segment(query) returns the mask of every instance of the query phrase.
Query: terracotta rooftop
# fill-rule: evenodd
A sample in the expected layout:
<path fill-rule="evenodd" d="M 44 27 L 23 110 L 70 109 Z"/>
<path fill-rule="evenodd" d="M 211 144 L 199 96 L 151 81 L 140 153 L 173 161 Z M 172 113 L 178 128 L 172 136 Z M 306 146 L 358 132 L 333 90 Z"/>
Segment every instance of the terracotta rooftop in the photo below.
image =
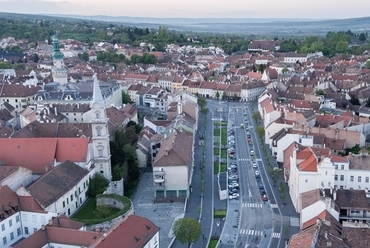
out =
<path fill-rule="evenodd" d="M 302 171 L 306 171 L 317 172 L 317 160 L 315 155 L 310 148 L 307 148 L 302 151 L 298 152 L 296 157 L 297 159 L 297 164 L 301 172 Z"/>
<path fill-rule="evenodd" d="M 98 244 L 95 248 L 108 248 L 117 247 L 118 244 L 122 244 L 122 247 L 137 248 L 141 248 L 146 246 L 146 245 L 160 229 L 157 226 L 147 219 L 136 215 L 131 215 L 122 223 L 113 228 L 108 234 L 107 232 L 107 237 Z M 159 243 L 159 239 L 157 242 Z"/>
<path fill-rule="evenodd" d="M 172 166 L 189 166 L 192 158 L 192 148 L 193 138 L 192 133 L 187 132 L 184 130 L 178 130 L 170 134 L 162 143 L 159 151 L 153 164 L 153 167 Z"/>

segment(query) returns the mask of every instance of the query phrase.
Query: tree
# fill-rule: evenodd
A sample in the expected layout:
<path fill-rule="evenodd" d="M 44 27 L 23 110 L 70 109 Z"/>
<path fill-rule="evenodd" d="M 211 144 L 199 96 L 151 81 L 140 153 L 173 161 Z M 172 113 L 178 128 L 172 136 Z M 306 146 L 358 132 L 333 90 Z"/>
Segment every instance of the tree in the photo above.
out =
<path fill-rule="evenodd" d="M 258 112 L 253 112 L 252 115 L 252 117 L 256 123 L 257 123 L 260 118 L 260 116 Z"/>
<path fill-rule="evenodd" d="M 316 95 L 321 95 L 325 96 L 325 94 L 324 90 L 320 89 L 316 90 Z"/>
<path fill-rule="evenodd" d="M 209 113 L 209 109 L 208 108 L 204 108 L 200 111 L 205 115 L 207 115 Z"/>
<path fill-rule="evenodd" d="M 174 234 L 181 244 L 185 244 L 186 243 L 188 244 L 188 248 L 190 248 L 191 244 L 199 240 L 201 233 L 202 232 L 200 223 L 195 219 L 189 218 L 181 218 L 176 221 L 173 226 L 173 232 Z"/>
<path fill-rule="evenodd" d="M 265 130 L 263 126 L 259 125 L 261 126 L 257 126 L 256 131 L 256 132 L 260 139 L 262 139 L 263 135 L 265 134 Z"/>
<path fill-rule="evenodd" d="M 225 100 L 227 97 L 226 93 L 227 92 L 223 91 L 222 98 L 222 100 Z"/>
<path fill-rule="evenodd" d="M 351 96 L 350 102 L 354 105 L 361 105 L 359 100 L 356 96 L 352 95 Z"/>
<path fill-rule="evenodd" d="M 206 99 L 204 98 L 198 98 L 197 101 L 197 103 L 201 110 L 202 110 L 206 107 L 207 103 Z"/>
<path fill-rule="evenodd" d="M 360 37 L 358 38 L 360 42 L 364 42 L 366 39 L 366 37 L 364 33 L 362 33 L 358 36 Z"/>
<path fill-rule="evenodd" d="M 370 60 L 367 60 L 365 64 L 365 67 L 370 69 Z"/>
<path fill-rule="evenodd" d="M 99 173 L 95 173 L 93 177 L 90 180 L 88 187 L 89 196 L 91 197 L 95 197 L 96 195 L 101 194 L 106 190 L 109 183 L 108 179 L 106 179 L 103 175 Z"/>
<path fill-rule="evenodd" d="M 124 91 L 122 91 L 122 103 L 125 104 L 132 102 L 131 101 L 130 96 Z"/>
<path fill-rule="evenodd" d="M 89 61 L 89 56 L 87 52 L 82 53 L 81 55 L 79 54 L 81 56 L 78 56 L 86 62 Z"/>
<path fill-rule="evenodd" d="M 215 97 L 217 98 L 215 99 L 219 99 L 220 98 L 220 94 L 219 91 L 216 91 Z"/>

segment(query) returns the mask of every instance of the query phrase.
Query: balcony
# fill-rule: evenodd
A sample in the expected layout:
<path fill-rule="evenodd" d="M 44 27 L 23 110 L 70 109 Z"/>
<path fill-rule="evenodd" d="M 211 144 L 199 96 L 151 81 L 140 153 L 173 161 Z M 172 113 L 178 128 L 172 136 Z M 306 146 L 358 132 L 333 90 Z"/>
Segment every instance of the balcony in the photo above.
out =
<path fill-rule="evenodd" d="M 165 180 L 162 178 L 154 178 L 154 182 L 157 183 L 163 183 Z"/>
<path fill-rule="evenodd" d="M 153 173 L 154 177 L 158 176 L 162 176 L 166 173 L 164 172 L 166 171 L 162 170 L 157 171 L 159 170 L 153 170 Z"/>

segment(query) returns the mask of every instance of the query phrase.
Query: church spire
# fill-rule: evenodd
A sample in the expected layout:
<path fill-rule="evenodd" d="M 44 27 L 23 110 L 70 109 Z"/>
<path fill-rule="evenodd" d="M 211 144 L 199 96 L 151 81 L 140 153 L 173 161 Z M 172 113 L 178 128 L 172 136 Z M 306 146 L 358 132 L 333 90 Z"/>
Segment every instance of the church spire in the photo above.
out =
<path fill-rule="evenodd" d="M 98 103 L 100 106 L 100 107 L 104 108 L 105 106 L 104 100 L 99 86 L 99 82 L 97 78 L 97 74 L 95 73 L 93 76 L 93 81 L 94 79 L 93 86 L 93 96 L 92 100 L 90 104 L 90 107 L 92 107 L 94 103 Z"/>

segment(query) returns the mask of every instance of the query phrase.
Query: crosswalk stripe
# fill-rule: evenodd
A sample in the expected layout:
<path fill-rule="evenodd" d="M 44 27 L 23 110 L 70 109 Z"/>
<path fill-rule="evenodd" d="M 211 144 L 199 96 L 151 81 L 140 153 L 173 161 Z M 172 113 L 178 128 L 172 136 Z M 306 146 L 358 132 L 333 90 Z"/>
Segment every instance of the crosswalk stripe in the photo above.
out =
<path fill-rule="evenodd" d="M 263 204 L 251 203 L 244 203 L 243 202 L 242 207 L 251 208 L 262 208 Z M 276 207 L 277 209 L 277 206 Z"/>
<path fill-rule="evenodd" d="M 271 204 L 271 208 L 278 208 L 278 205 L 276 204 Z"/>
<path fill-rule="evenodd" d="M 272 235 L 273 238 L 280 238 L 280 233 L 275 233 L 275 231 Z"/>
<path fill-rule="evenodd" d="M 251 229 L 240 229 L 239 234 L 243 235 L 258 236 L 264 236 L 264 231 L 257 230 Z M 275 238 L 279 238 L 280 237 L 280 233 L 273 233 L 273 237 Z"/>

